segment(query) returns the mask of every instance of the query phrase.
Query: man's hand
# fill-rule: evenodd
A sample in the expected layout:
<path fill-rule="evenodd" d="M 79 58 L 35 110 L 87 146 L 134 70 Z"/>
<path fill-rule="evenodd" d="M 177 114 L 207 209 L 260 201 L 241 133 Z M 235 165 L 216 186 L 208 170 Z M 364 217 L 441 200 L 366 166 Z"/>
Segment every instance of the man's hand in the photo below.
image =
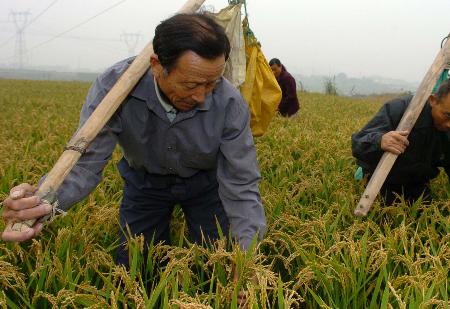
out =
<path fill-rule="evenodd" d="M 246 299 L 245 292 L 242 290 L 238 292 L 237 301 L 238 308 L 248 308 L 247 297 Z M 236 284 L 237 283 L 239 279 L 239 276 L 235 266 L 234 264 L 232 268 L 233 280 Z"/>
<path fill-rule="evenodd" d="M 237 296 L 237 302 L 238 308 L 243 309 L 245 309 L 249 307 L 248 299 L 247 298 L 244 290 L 240 290 Z M 233 282 L 237 283 L 239 279 L 239 275 L 235 265 L 233 265 L 232 268 Z M 251 280 L 254 285 L 258 285 L 258 280 L 255 273 L 253 273 Z"/>
<path fill-rule="evenodd" d="M 408 131 L 391 131 L 389 132 L 384 134 L 381 139 L 381 149 L 392 153 L 398 155 L 402 154 L 405 150 L 409 143 L 407 139 Z"/>
<path fill-rule="evenodd" d="M 13 231 L 8 223 L 12 223 L 32 219 L 37 219 L 52 212 L 52 205 L 41 203 L 40 198 L 33 195 L 36 192 L 37 188 L 26 183 L 23 183 L 11 189 L 9 197 L 4 200 L 3 205 L 3 219 L 8 224 L 2 234 L 3 241 L 21 242 L 32 238 L 39 234 L 43 227 L 42 223 L 36 223 L 32 228 L 28 228 L 21 232 Z"/>

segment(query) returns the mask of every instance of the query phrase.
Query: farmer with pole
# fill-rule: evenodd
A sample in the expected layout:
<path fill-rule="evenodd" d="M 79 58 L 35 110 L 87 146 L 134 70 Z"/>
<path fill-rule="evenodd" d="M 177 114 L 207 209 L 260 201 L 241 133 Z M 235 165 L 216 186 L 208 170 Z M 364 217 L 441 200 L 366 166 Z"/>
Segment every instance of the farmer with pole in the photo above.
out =
<path fill-rule="evenodd" d="M 412 132 L 417 120 L 422 113 L 425 106 L 431 105 L 430 95 L 434 86 L 447 65 L 450 58 L 450 45 L 449 40 L 444 39 L 441 48 L 419 86 L 414 96 L 408 102 L 396 127 L 391 127 L 397 131 L 402 131 L 401 136 L 406 137 Z M 353 213 L 359 217 L 363 217 L 367 215 L 375 199 L 382 187 L 398 156 L 398 151 L 394 152 L 390 150 L 382 153 L 378 163 L 373 170 L 368 172 L 372 175 Z M 381 138 L 378 131 L 378 141 L 372 149 L 374 152 L 377 148 L 381 148 Z M 361 142 L 370 144 L 370 135 L 369 131 L 364 142 L 364 137 Z M 433 125 L 437 128 L 438 115 L 432 117 Z M 440 103 L 445 100 L 445 95 L 438 98 Z M 433 108 L 436 114 L 439 108 L 443 108 L 443 104 L 437 108 Z M 354 136 L 358 141 L 358 135 L 366 135 L 362 132 Z M 440 119 L 439 124 L 444 124 L 444 119 Z M 427 143 L 424 147 L 431 147 Z M 356 144 L 353 148 L 359 148 Z M 387 131 L 382 132 L 382 134 L 387 133 Z M 380 117 L 383 114 L 381 110 Z M 362 158 L 356 157 L 360 160 Z"/>
<path fill-rule="evenodd" d="M 218 226 L 226 236 L 228 231 L 244 250 L 248 248 L 254 238 L 260 240 L 265 230 L 265 218 L 258 187 L 260 177 L 253 140 L 249 125 L 249 111 L 239 92 L 221 76 L 230 51 L 230 44 L 222 28 L 207 16 L 200 14 L 178 14 L 158 24 L 153 42 L 153 52 L 148 60 L 151 65 L 106 125 L 86 148 L 84 153 L 56 192 L 55 202 L 51 205 L 33 195 L 36 189 L 27 183 L 11 189 L 10 195 L 4 202 L 3 217 L 8 223 L 39 218 L 57 209 L 65 211 L 88 195 L 101 180 L 103 169 L 111 156 L 116 144 L 120 145 L 124 156 L 117 166 L 125 182 L 120 211 L 120 224 L 123 231 L 130 229 L 132 235 L 143 235 L 147 243 L 169 242 L 169 223 L 174 205 L 180 204 L 185 214 L 191 239 L 197 243 L 209 243 L 219 237 Z M 81 112 L 80 129 L 133 60 L 127 59 L 112 66 L 99 76 L 91 88 Z M 38 223 L 29 228 L 19 229 L 8 228 L 3 232 L 2 238 L 7 241 L 23 241 L 36 236 L 43 227 Z M 127 265 L 129 261 L 125 245 L 126 239 L 121 230 L 120 235 L 122 244 L 117 250 L 116 263 Z M 83 148 L 83 141 L 69 147 L 72 152 Z"/>
<path fill-rule="evenodd" d="M 430 96 L 411 131 L 395 131 L 413 96 L 401 97 L 386 103 L 370 122 L 366 124 L 362 130 L 352 135 L 352 152 L 358 163 L 362 167 L 363 173 L 370 176 L 374 171 L 384 151 L 399 155 L 384 184 L 381 189 L 380 194 L 384 199 L 384 203 L 389 205 L 395 202 L 398 196 L 403 196 L 405 201 L 412 203 L 421 198 L 423 202 L 431 202 L 431 194 L 429 184 L 430 180 L 438 176 L 439 172 L 438 167 L 443 167 L 446 173 L 450 176 L 450 79 L 441 83 L 436 93 Z"/>

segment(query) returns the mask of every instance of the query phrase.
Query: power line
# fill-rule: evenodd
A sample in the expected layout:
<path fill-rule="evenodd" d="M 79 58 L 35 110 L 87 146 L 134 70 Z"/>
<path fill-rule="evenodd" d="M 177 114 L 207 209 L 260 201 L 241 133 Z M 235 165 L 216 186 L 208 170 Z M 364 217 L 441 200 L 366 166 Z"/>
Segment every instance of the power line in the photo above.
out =
<path fill-rule="evenodd" d="M 101 41 L 116 42 L 116 43 L 123 42 L 119 39 L 108 38 L 94 37 L 87 37 L 79 36 L 69 35 L 67 36 L 63 36 L 63 38 L 67 39 L 71 39 L 83 41 Z"/>
<path fill-rule="evenodd" d="M 120 48 L 111 46 L 103 43 L 104 44 L 98 44 L 98 41 L 97 44 L 95 46 L 92 44 L 85 44 L 88 42 L 83 42 L 82 40 L 78 46 L 85 49 L 93 50 L 97 52 L 99 51 L 106 52 L 110 55 L 119 53 L 121 54 L 125 54 L 126 50 L 125 48 L 121 47 Z"/>
<path fill-rule="evenodd" d="M 64 39 L 70 39 L 84 41 L 105 41 L 112 42 L 121 43 L 123 42 L 119 39 L 109 37 L 92 37 L 84 36 L 72 35 L 68 34 L 70 35 L 64 35 L 59 38 Z M 28 33 L 33 36 L 36 37 L 53 37 L 53 35 L 40 32 L 34 32 L 36 31 L 31 32 L 29 31 Z"/>
<path fill-rule="evenodd" d="M 26 50 L 25 53 L 40 47 L 56 39 L 73 30 L 87 23 L 105 13 L 117 6 L 128 0 L 122 0 L 120 1 L 115 3 L 102 11 L 72 27 L 62 32 L 43 42 L 36 45 L 35 45 L 29 49 Z M 4 60 L 12 58 L 12 57 L 2 59 Z"/>
<path fill-rule="evenodd" d="M 22 29 L 23 32 L 28 26 L 29 26 L 33 23 L 47 11 L 59 0 L 55 0 L 51 3 L 42 11 L 34 18 L 29 21 Z M 2 47 L 5 45 L 17 35 L 17 33 L 16 33 L 0 44 L 0 47 Z"/>
<path fill-rule="evenodd" d="M 55 0 L 51 3 L 42 11 L 34 18 L 30 20 L 30 22 L 24 27 L 26 28 L 28 27 L 33 23 L 41 16 L 47 11 L 58 1 L 60 0 Z"/>
<path fill-rule="evenodd" d="M 35 49 L 52 41 L 75 29 L 85 24 L 108 11 L 124 2 L 128 0 L 121 0 L 104 10 L 91 17 L 80 23 L 56 35 L 48 40 L 34 46 L 27 51 L 29 51 Z"/>
<path fill-rule="evenodd" d="M 0 47 L 2 47 L 8 43 L 13 39 L 15 38 L 16 34 L 13 35 L 4 41 L 0 44 Z"/>

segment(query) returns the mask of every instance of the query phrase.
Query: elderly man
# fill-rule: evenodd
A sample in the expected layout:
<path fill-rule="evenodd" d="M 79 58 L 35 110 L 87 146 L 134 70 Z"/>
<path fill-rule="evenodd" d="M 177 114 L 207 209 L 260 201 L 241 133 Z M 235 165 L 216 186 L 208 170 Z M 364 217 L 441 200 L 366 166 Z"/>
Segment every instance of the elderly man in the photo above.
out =
<path fill-rule="evenodd" d="M 230 50 L 229 42 L 222 28 L 210 18 L 200 14 L 178 14 L 157 25 L 153 42 L 154 52 L 150 59 L 151 68 L 141 79 L 120 108 L 88 148 L 57 193 L 59 207 L 64 211 L 88 195 L 100 183 L 102 171 L 118 142 L 123 152 L 123 157 L 117 166 L 125 182 L 120 211 L 121 230 L 126 231 L 128 226 L 133 235 L 144 235 L 146 242 L 169 242 L 169 224 L 174 205 L 180 204 L 184 212 L 192 241 L 198 243 L 209 242 L 219 238 L 217 223 L 226 236 L 231 229 L 231 234 L 239 243 L 242 248 L 248 248 L 253 238 L 261 239 L 265 230 L 265 217 L 258 188 L 260 177 L 253 140 L 249 125 L 249 111 L 240 94 L 222 75 Z M 50 212 L 50 205 L 42 204 L 36 196 L 30 196 L 36 189 L 26 183 L 11 189 L 10 197 L 5 200 L 4 219 L 10 221 L 40 217 Z M 81 112 L 80 125 L 82 125 L 133 60 L 129 59 L 115 64 L 98 77 L 90 90 Z M 4 240 L 21 241 L 34 237 L 43 227 L 39 224 L 25 232 L 5 231 L 2 236 Z M 124 245 L 117 250 L 117 263 L 128 265 L 128 255 Z M 125 236 L 120 231 L 122 244 L 126 242 Z"/>
<path fill-rule="evenodd" d="M 386 204 L 392 204 L 398 196 L 403 196 L 407 202 L 412 203 L 421 198 L 426 202 L 431 202 L 429 182 L 438 175 L 439 171 L 438 167 L 443 167 L 448 175 L 450 171 L 450 137 L 448 132 L 450 128 L 450 80 L 446 80 L 440 86 L 436 93 L 430 96 L 414 127 L 411 132 L 395 130 L 411 100 L 411 96 L 395 99 L 385 104 L 374 118 L 359 132 L 352 135 L 352 152 L 365 174 L 372 174 L 385 150 L 399 155 L 381 190 L 381 194 L 385 199 Z"/>

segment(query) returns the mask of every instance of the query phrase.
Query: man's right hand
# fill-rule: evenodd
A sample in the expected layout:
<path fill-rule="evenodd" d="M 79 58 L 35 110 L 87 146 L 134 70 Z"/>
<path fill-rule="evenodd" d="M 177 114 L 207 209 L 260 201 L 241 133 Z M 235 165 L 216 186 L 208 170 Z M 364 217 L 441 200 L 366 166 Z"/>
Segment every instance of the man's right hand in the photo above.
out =
<path fill-rule="evenodd" d="M 399 155 L 403 153 L 408 145 L 409 145 L 409 141 L 407 139 L 407 135 L 410 133 L 407 131 L 391 131 L 389 132 L 384 134 L 381 139 L 381 148 L 382 150 L 390 152 L 394 154 Z"/>
<path fill-rule="evenodd" d="M 39 234 L 43 227 L 42 223 L 37 223 L 31 228 L 27 228 L 20 232 L 11 230 L 12 225 L 8 223 L 18 222 L 31 219 L 38 219 L 45 215 L 50 214 L 52 210 L 52 206 L 46 203 L 41 203 L 40 198 L 34 195 L 37 189 L 37 188 L 26 183 L 23 183 L 11 189 L 9 197 L 4 200 L 3 205 L 3 218 L 7 225 L 2 234 L 3 241 L 20 242 L 28 240 Z"/>

